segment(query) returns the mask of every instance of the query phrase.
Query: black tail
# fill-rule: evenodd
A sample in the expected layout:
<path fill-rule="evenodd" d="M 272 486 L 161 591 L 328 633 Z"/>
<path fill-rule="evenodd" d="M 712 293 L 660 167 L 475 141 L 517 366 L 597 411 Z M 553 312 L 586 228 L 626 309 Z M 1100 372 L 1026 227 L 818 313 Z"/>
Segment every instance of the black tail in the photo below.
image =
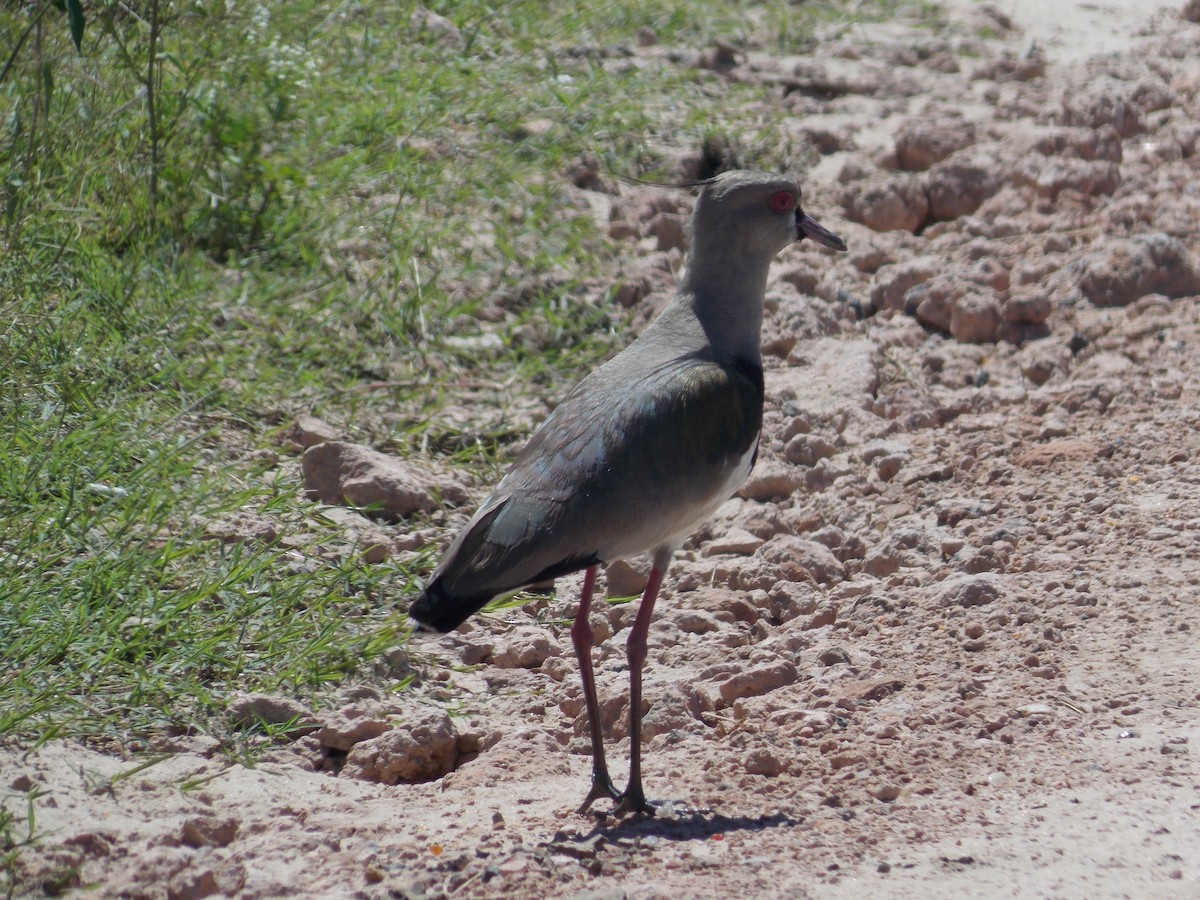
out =
<path fill-rule="evenodd" d="M 495 594 L 490 593 L 465 597 L 456 597 L 446 590 L 440 578 L 436 578 L 414 602 L 409 609 L 409 617 L 423 627 L 444 633 L 452 630 L 488 603 Z"/>

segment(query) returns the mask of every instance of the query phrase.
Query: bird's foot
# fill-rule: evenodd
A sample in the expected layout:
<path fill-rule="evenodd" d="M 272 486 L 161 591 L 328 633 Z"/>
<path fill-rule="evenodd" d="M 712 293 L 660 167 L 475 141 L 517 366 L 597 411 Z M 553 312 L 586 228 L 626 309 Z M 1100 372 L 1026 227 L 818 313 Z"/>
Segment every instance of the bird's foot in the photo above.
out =
<path fill-rule="evenodd" d="M 596 800 L 606 797 L 615 801 L 622 801 L 623 797 L 622 793 L 616 789 L 606 771 L 593 773 L 591 790 L 576 813 L 580 815 L 585 814 Z"/>
<path fill-rule="evenodd" d="M 639 794 L 636 798 L 629 792 L 625 793 L 610 813 L 615 817 L 629 815 L 653 817 L 657 815 L 660 804 L 647 800 Z"/>

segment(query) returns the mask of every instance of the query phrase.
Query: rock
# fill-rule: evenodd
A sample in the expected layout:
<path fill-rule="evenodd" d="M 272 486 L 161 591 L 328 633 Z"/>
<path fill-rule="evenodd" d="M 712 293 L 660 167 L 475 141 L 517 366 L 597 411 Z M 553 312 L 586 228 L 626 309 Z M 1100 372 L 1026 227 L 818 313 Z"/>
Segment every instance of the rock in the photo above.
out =
<path fill-rule="evenodd" d="M 623 281 L 616 284 L 613 289 L 612 298 L 614 303 L 623 308 L 632 308 L 643 300 L 649 292 L 649 283 L 644 279 L 639 280 Z"/>
<path fill-rule="evenodd" d="M 1001 307 L 1000 314 L 1003 321 L 1036 324 L 1042 323 L 1048 319 L 1052 309 L 1050 297 L 1042 290 L 1035 286 L 1026 286 L 1013 289 Z"/>
<path fill-rule="evenodd" d="M 549 640 L 544 628 L 536 626 L 519 626 L 499 640 L 493 648 L 490 663 L 498 668 L 517 668 L 532 669 L 540 667 L 549 658 L 561 655 L 561 649 Z"/>
<path fill-rule="evenodd" d="M 689 634 L 701 634 L 716 631 L 721 628 L 721 622 L 714 616 L 706 611 L 685 609 L 675 614 L 672 619 L 680 630 Z"/>
<path fill-rule="evenodd" d="M 335 441 L 343 439 L 341 433 L 331 425 L 316 417 L 307 415 L 301 415 L 296 418 L 291 425 L 283 434 L 285 441 L 289 444 L 302 450 L 327 441 Z"/>
<path fill-rule="evenodd" d="M 462 664 L 466 666 L 474 666 L 490 658 L 494 647 L 494 642 L 486 637 L 480 637 L 478 630 L 473 629 L 467 634 L 452 632 L 446 639 L 448 643 L 457 653 Z"/>
<path fill-rule="evenodd" d="M 351 705 L 325 717 L 325 723 L 316 733 L 316 738 L 322 746 L 344 752 L 348 751 L 356 744 L 362 741 L 377 737 L 386 732 L 390 726 L 386 719 L 371 714 L 360 707 Z"/>
<path fill-rule="evenodd" d="M 807 296 L 797 297 L 789 291 L 768 290 L 765 300 L 767 308 L 776 310 L 766 318 L 762 335 L 763 352 L 786 360 L 798 342 L 836 333 L 842 330 L 841 322 L 849 309 L 850 301 L 842 298 L 839 292 L 841 288 L 835 286 L 833 299 L 821 302 Z M 819 293 L 826 293 L 830 286 L 823 280 L 818 288 Z"/>
<path fill-rule="evenodd" d="M 1014 709 L 1014 713 L 1019 717 L 1024 718 L 1038 717 L 1053 718 L 1058 715 L 1058 710 L 1054 707 L 1050 705 L 1042 703 L 1030 703 Z"/>
<path fill-rule="evenodd" d="M 589 209 L 593 207 L 598 214 L 603 209 L 609 216 L 613 212 L 611 202 L 606 198 L 600 198 L 599 195 L 614 193 L 614 189 L 608 183 L 601 174 L 604 168 L 602 161 L 594 152 L 584 151 L 567 166 L 564 175 L 574 186 L 593 193 L 587 199 Z M 600 200 L 594 208 L 592 205 L 592 201 Z"/>
<path fill-rule="evenodd" d="M 1057 375 L 1065 375 L 1069 372 L 1072 358 L 1070 351 L 1065 345 L 1048 341 L 1034 341 L 1023 348 L 1017 356 L 1017 361 L 1023 376 L 1036 385 L 1045 384 Z"/>
<path fill-rule="evenodd" d="M 817 660 L 820 665 L 824 667 L 831 667 L 837 665 L 851 665 L 851 658 L 845 649 L 837 646 L 832 646 L 824 649 L 817 654 Z"/>
<path fill-rule="evenodd" d="M 454 46 L 463 46 L 463 39 L 460 29 L 449 19 L 422 6 L 417 6 L 410 18 L 410 28 L 414 31 L 428 35 L 438 42 Z"/>
<path fill-rule="evenodd" d="M 686 249 L 686 243 L 684 227 L 685 221 L 682 215 L 671 213 L 659 213 L 645 226 L 645 233 L 649 236 L 653 236 L 656 241 L 656 249 L 660 251 L 668 251 L 672 249 Z"/>
<path fill-rule="evenodd" d="M 1038 196 L 1052 200 L 1056 199 L 1062 191 L 1070 189 L 1089 196 L 1112 195 L 1121 183 L 1120 169 L 1116 163 L 1105 160 L 1054 159 L 1031 172 L 1026 171 L 1013 179 L 1019 183 L 1031 184 Z"/>
<path fill-rule="evenodd" d="M 721 72 L 726 72 L 733 68 L 737 65 L 738 50 L 733 46 L 717 38 L 712 46 L 704 49 L 696 57 L 694 63 L 697 68 Z"/>
<path fill-rule="evenodd" d="M 990 343 L 996 340 L 1001 321 L 999 301 L 993 296 L 981 293 L 970 293 L 956 300 L 951 311 L 949 327 L 950 332 L 956 340 L 966 343 Z"/>
<path fill-rule="evenodd" d="M 1142 108 L 1126 95 L 1125 89 L 1099 78 L 1089 89 L 1067 91 L 1063 99 L 1063 123 L 1097 130 L 1105 125 L 1113 127 L 1122 138 L 1128 138 L 1147 130 Z"/>
<path fill-rule="evenodd" d="M 650 560 L 644 556 L 628 560 L 616 560 L 605 567 L 607 590 L 608 597 L 627 597 L 642 594 L 648 584 L 651 567 Z"/>
<path fill-rule="evenodd" d="M 969 607 L 987 605 L 1000 598 L 1004 594 L 1002 582 L 995 576 L 990 574 L 977 574 L 951 577 L 944 582 L 940 600 L 942 607 L 954 606 Z"/>
<path fill-rule="evenodd" d="M 165 885 L 165 900 L 196 900 L 216 896 L 229 896 L 237 892 L 236 875 L 231 878 L 230 874 L 226 874 L 225 880 L 231 883 L 224 883 L 213 869 L 202 865 L 186 868 L 174 874 Z"/>
<path fill-rule="evenodd" d="M 761 695 L 794 683 L 799 675 L 796 666 L 789 661 L 780 659 L 774 662 L 763 664 L 732 676 L 719 687 L 721 699 L 727 703 L 739 698 Z"/>
<path fill-rule="evenodd" d="M 208 847 L 226 847 L 235 840 L 239 830 L 239 823 L 233 816 L 200 815 L 191 817 L 185 820 L 182 826 L 180 839 L 184 845 L 195 848 Z"/>
<path fill-rule="evenodd" d="M 1065 437 L 1073 431 L 1065 410 L 1054 409 L 1047 414 L 1038 432 L 1039 439 L 1045 441 Z"/>
<path fill-rule="evenodd" d="M 802 615 L 794 620 L 802 631 L 814 630 L 832 625 L 837 621 L 838 609 L 836 603 L 829 600 L 825 599 L 819 601 L 817 609 L 810 615 Z"/>
<path fill-rule="evenodd" d="M 809 296 L 814 296 L 822 274 L 811 265 L 806 263 L 802 263 L 780 267 L 777 277 L 780 282 L 793 286 L 799 293 Z"/>
<path fill-rule="evenodd" d="M 338 507 L 324 510 L 324 517 L 342 527 L 346 537 L 358 547 L 367 563 L 378 564 L 389 558 L 398 548 L 398 540 L 389 532 L 377 527 L 366 517 L 354 510 Z M 411 545 L 410 549 L 421 545 L 419 537 L 412 535 L 403 536 L 404 543 Z"/>
<path fill-rule="evenodd" d="M 643 738 L 647 740 L 661 734 L 668 734 L 674 731 L 705 730 L 702 717 L 712 713 L 717 706 L 710 693 L 711 687 L 689 683 L 680 683 L 675 689 L 656 699 L 642 720 Z"/>
<path fill-rule="evenodd" d="M 1103 447 L 1092 440 L 1073 438 L 1067 438 L 1028 448 L 1012 456 L 1012 462 L 1025 468 L 1039 468 L 1048 467 L 1066 461 L 1076 465 L 1083 462 L 1091 462 L 1103 455 Z"/>
<path fill-rule="evenodd" d="M 773 537 L 757 551 L 756 555 L 771 564 L 786 580 L 803 581 L 806 575 L 823 584 L 838 583 L 846 578 L 845 568 L 829 548 L 823 544 L 787 534 Z"/>
<path fill-rule="evenodd" d="M 815 434 L 798 434 L 785 444 L 784 457 L 790 462 L 797 465 L 810 466 L 816 464 L 819 460 L 833 456 L 836 451 L 835 445 L 823 436 Z"/>
<path fill-rule="evenodd" d="M 978 548 L 962 547 L 954 554 L 952 565 L 955 570 L 971 574 L 975 574 L 983 572 L 998 572 L 1007 571 L 1011 557 L 1010 544 L 999 543 Z"/>
<path fill-rule="evenodd" d="M 902 262 L 881 267 L 874 275 L 871 292 L 871 301 L 878 310 L 905 309 L 905 296 L 911 288 L 933 277 L 945 267 L 945 259 L 933 256 L 920 256 Z"/>
<path fill-rule="evenodd" d="M 840 690 L 842 697 L 859 702 L 879 702 L 891 696 L 904 689 L 905 683 L 893 677 L 886 676 L 881 678 L 875 677 L 845 683 Z M 890 726 L 882 723 L 882 729 L 887 730 Z"/>
<path fill-rule="evenodd" d="M 980 237 L 972 240 L 964 250 L 972 262 L 961 270 L 963 279 L 974 286 L 987 288 L 998 293 L 1009 290 L 1010 284 L 1010 248 L 999 242 Z"/>
<path fill-rule="evenodd" d="M 782 576 L 776 566 L 757 556 L 740 558 L 733 562 L 719 562 L 710 577 L 716 583 L 722 583 L 737 591 L 767 590 L 779 580 Z"/>
<path fill-rule="evenodd" d="M 863 461 L 869 463 L 882 458 L 895 457 L 902 457 L 906 459 L 911 456 L 911 450 L 909 445 L 898 440 L 882 439 L 876 439 L 868 442 L 862 449 L 860 454 Z"/>
<path fill-rule="evenodd" d="M 774 622 L 781 623 L 789 621 L 798 617 L 812 615 L 817 609 L 821 596 L 816 588 L 811 584 L 784 580 L 777 582 L 770 590 L 768 596 L 768 609 L 770 617 Z"/>
<path fill-rule="evenodd" d="M 1099 352 L 1077 363 L 1076 376 L 1080 378 L 1109 380 L 1108 392 L 1113 396 L 1121 392 L 1120 380 L 1129 376 L 1134 365 L 1127 355 L 1116 352 Z"/>
<path fill-rule="evenodd" d="M 926 119 L 922 117 L 914 117 L 903 124 L 897 134 L 895 141 L 895 153 L 898 166 L 906 171 L 924 171 L 957 151 L 975 142 L 975 127 L 972 123 L 957 119 Z"/>
<path fill-rule="evenodd" d="M 771 725 L 780 726 L 797 723 L 814 733 L 822 733 L 830 731 L 837 725 L 837 721 L 831 713 L 825 710 L 806 709 L 802 707 L 791 706 L 782 708 L 776 708 L 768 714 Z M 741 704 L 735 704 L 736 711 Z"/>
<path fill-rule="evenodd" d="M 553 119 L 542 117 L 535 117 L 518 122 L 513 130 L 513 137 L 518 140 L 527 140 L 533 138 L 544 137 L 550 134 L 554 127 L 555 123 Z"/>
<path fill-rule="evenodd" d="M 1011 82 L 1027 82 L 1041 77 L 1045 74 L 1046 62 L 1044 56 L 1039 52 L 1017 55 L 1007 51 L 996 58 L 985 63 L 973 71 L 972 80 L 986 80 L 1000 83 Z"/>
<path fill-rule="evenodd" d="M 902 567 L 919 566 L 932 556 L 940 555 L 942 538 L 946 535 L 942 530 L 924 526 L 901 526 L 890 532 L 879 545 L 867 553 L 863 565 L 865 572 L 876 577 L 885 577 L 894 573 Z"/>
<path fill-rule="evenodd" d="M 787 765 L 786 760 L 776 749 L 769 747 L 759 747 L 747 752 L 743 763 L 745 770 L 748 774 L 775 777 L 786 771 Z"/>
<path fill-rule="evenodd" d="M 1067 265 L 1056 283 L 1068 298 L 1080 297 L 1097 306 L 1106 307 L 1125 306 L 1149 294 L 1158 293 L 1173 299 L 1200 294 L 1200 268 L 1191 252 L 1177 239 L 1161 233 L 1109 240 L 1099 249 Z"/>
<path fill-rule="evenodd" d="M 747 555 L 753 554 L 764 543 L 764 539 L 757 536 L 742 528 L 732 527 L 719 537 L 715 538 L 704 546 L 702 553 L 705 557 L 722 554 Z"/>
<path fill-rule="evenodd" d="M 635 284 L 625 282 L 615 289 L 614 299 L 627 309 L 642 299 L 649 285 Z M 615 219 L 609 222 L 607 230 L 608 236 L 615 240 L 630 240 L 640 237 L 640 229 L 635 223 L 622 219 Z"/>
<path fill-rule="evenodd" d="M 364 446 L 338 441 L 328 441 L 309 448 L 302 456 L 302 468 L 305 486 L 310 495 L 327 504 L 377 508 L 382 515 L 395 521 L 417 512 L 430 512 L 438 508 L 438 496 L 453 503 L 464 503 L 468 492 L 455 480 L 444 476 L 436 478 L 429 472 L 396 458 Z"/>
<path fill-rule="evenodd" d="M 875 460 L 875 467 L 878 477 L 885 482 L 889 481 L 897 475 L 910 458 L 906 455 L 895 454 L 880 457 Z"/>
<path fill-rule="evenodd" d="M 450 717 L 443 710 L 422 710 L 412 714 L 408 720 L 378 737 L 355 744 L 347 755 L 341 774 L 346 777 L 389 784 L 420 782 L 436 779 L 453 770 L 457 757 L 457 732 Z"/>
<path fill-rule="evenodd" d="M 848 533 L 839 527 L 830 525 L 823 528 L 811 534 L 811 539 L 829 548 L 838 560 L 844 562 L 851 559 L 862 559 L 866 553 L 865 543 L 856 535 Z"/>
<path fill-rule="evenodd" d="M 289 733 L 297 737 L 316 731 L 320 726 L 314 723 L 316 718 L 312 711 L 294 699 L 259 693 L 240 696 L 230 704 L 227 710 L 229 722 L 236 727 L 247 728 L 264 723 L 268 725 L 282 725 L 291 722 L 296 723 Z"/>
<path fill-rule="evenodd" d="M 938 524 L 953 526 L 966 519 L 975 519 L 993 515 L 1000 510 L 1000 501 L 967 497 L 969 498 L 947 498 L 937 502 L 935 509 Z"/>
<path fill-rule="evenodd" d="M 999 190 L 1003 182 L 1000 161 L 990 155 L 967 156 L 960 153 L 938 163 L 925 174 L 924 182 L 929 201 L 929 217 L 931 221 L 950 221 L 975 212 L 984 202 Z"/>
<path fill-rule="evenodd" d="M 795 132 L 796 136 L 809 144 L 821 155 L 829 155 L 837 152 L 858 149 L 849 128 L 834 128 L 824 127 L 818 124 L 806 124 L 797 128 Z"/>
<path fill-rule="evenodd" d="M 926 191 L 917 179 L 907 175 L 875 175 L 862 182 L 855 182 L 843 188 L 840 199 L 847 218 L 880 232 L 902 230 L 915 233 L 926 223 L 930 206 Z"/>
<path fill-rule="evenodd" d="M 1187 21 L 1195 23 L 1200 23 L 1200 0 L 1189 0 L 1184 5 L 1181 11 L 1182 17 Z"/>
<path fill-rule="evenodd" d="M 705 588 L 688 594 L 687 601 L 691 608 L 705 610 L 711 613 L 721 622 L 741 622 L 752 624 L 760 619 L 760 610 L 752 604 L 742 595 L 719 588 Z"/>
<path fill-rule="evenodd" d="M 969 291 L 974 289 L 974 285 L 954 276 L 946 274 L 938 274 L 914 286 L 904 293 L 903 306 L 905 311 L 914 316 L 924 325 L 946 332 L 950 331 L 950 323 L 955 304 Z"/>
<path fill-rule="evenodd" d="M 393 678 L 402 678 L 413 673 L 410 655 L 406 647 L 397 646 L 386 650 L 381 657 L 387 668 L 387 673 Z"/>
<path fill-rule="evenodd" d="M 1103 125 L 1098 128 L 1052 128 L 1041 131 L 1032 147 L 1036 152 L 1048 157 L 1070 157 L 1085 160 L 1104 160 L 1119 164 L 1123 159 L 1122 136 L 1110 125 Z"/>
<path fill-rule="evenodd" d="M 882 802 L 891 802 L 897 799 L 901 793 L 901 787 L 895 783 L 886 782 L 872 787 L 868 792 L 876 799 Z"/>
<path fill-rule="evenodd" d="M 847 258 L 851 265 L 861 272 L 868 274 L 873 274 L 883 266 L 896 261 L 892 252 L 887 248 L 873 244 L 851 248 Z"/>
<path fill-rule="evenodd" d="M 774 460 L 759 463 L 737 493 L 738 497 L 764 502 L 788 497 L 799 488 L 805 485 L 805 475 L 804 471 Z"/>
<path fill-rule="evenodd" d="M 215 539 L 227 544 L 250 542 L 273 544 L 279 537 L 277 524 L 264 516 L 245 510 L 236 510 L 217 517 L 197 521 L 203 528 L 203 538 L 208 539 Z"/>

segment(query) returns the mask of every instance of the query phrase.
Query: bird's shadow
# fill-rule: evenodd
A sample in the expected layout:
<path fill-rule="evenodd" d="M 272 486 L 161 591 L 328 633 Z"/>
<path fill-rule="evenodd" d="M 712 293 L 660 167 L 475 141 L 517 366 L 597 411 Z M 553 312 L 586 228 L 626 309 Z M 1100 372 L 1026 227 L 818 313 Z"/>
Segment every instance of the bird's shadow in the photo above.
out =
<path fill-rule="evenodd" d="M 599 819 L 591 831 L 575 840 L 589 841 L 599 835 L 609 842 L 621 839 L 653 837 L 674 841 L 700 840 L 739 831 L 758 832 L 768 829 L 800 825 L 805 820 L 782 813 L 767 814 L 756 816 L 729 816 L 704 810 L 673 816 L 634 816 L 615 820 L 607 816 Z"/>

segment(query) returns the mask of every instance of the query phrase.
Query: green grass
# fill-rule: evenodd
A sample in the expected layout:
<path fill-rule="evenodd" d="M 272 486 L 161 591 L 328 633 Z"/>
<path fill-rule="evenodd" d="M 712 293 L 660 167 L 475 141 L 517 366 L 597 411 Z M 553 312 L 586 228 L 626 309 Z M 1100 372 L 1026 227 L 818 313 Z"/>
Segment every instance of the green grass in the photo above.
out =
<path fill-rule="evenodd" d="M 145 89 L 152 5 L 89 8 L 82 54 L 73 47 L 65 19 L 52 8 L 16 47 L 39 5 L 9 4 L 0 9 L 0 63 L 13 59 L 0 94 L 0 736 L 25 743 L 66 735 L 124 744 L 142 735 L 192 729 L 225 736 L 223 709 L 237 690 L 279 691 L 313 699 L 352 674 L 369 676 L 379 654 L 404 639 L 403 607 L 436 560 L 434 550 L 370 567 L 345 550 L 339 532 L 302 494 L 294 458 L 272 459 L 281 428 L 298 413 L 320 414 L 357 439 L 407 457 L 435 456 L 491 477 L 524 436 L 510 409 L 514 387 L 552 397 L 624 341 L 622 316 L 597 288 L 622 252 L 567 195 L 562 171 L 583 152 L 597 153 L 615 173 L 656 174 L 664 146 L 693 147 L 714 130 L 734 136 L 764 167 L 794 165 L 782 120 L 755 86 L 731 84 L 668 58 L 640 70 L 619 64 L 643 27 L 653 28 L 663 45 L 690 52 L 720 37 L 794 53 L 811 46 L 811 28 L 865 15 L 841 3 L 618 0 L 585 8 L 567 2 L 430 3 L 462 29 L 458 44 L 410 28 L 413 4 L 160 2 L 153 131 Z M 490 328 L 502 338 L 497 349 L 467 352 L 450 339 L 480 333 L 477 313 L 491 292 L 540 275 L 544 284 Z M 278 539 L 227 543 L 209 533 L 214 518 L 250 513 L 273 523 Z M 477 412 L 474 426 L 450 426 L 438 414 L 451 402 Z M 464 399 L 451 386 L 456 377 L 497 385 Z M 537 118 L 552 124 L 529 135 L 521 125 Z M 865 14 L 891 15 L 895 5 L 882 3 Z M 533 325 L 533 343 L 511 337 Z"/>

